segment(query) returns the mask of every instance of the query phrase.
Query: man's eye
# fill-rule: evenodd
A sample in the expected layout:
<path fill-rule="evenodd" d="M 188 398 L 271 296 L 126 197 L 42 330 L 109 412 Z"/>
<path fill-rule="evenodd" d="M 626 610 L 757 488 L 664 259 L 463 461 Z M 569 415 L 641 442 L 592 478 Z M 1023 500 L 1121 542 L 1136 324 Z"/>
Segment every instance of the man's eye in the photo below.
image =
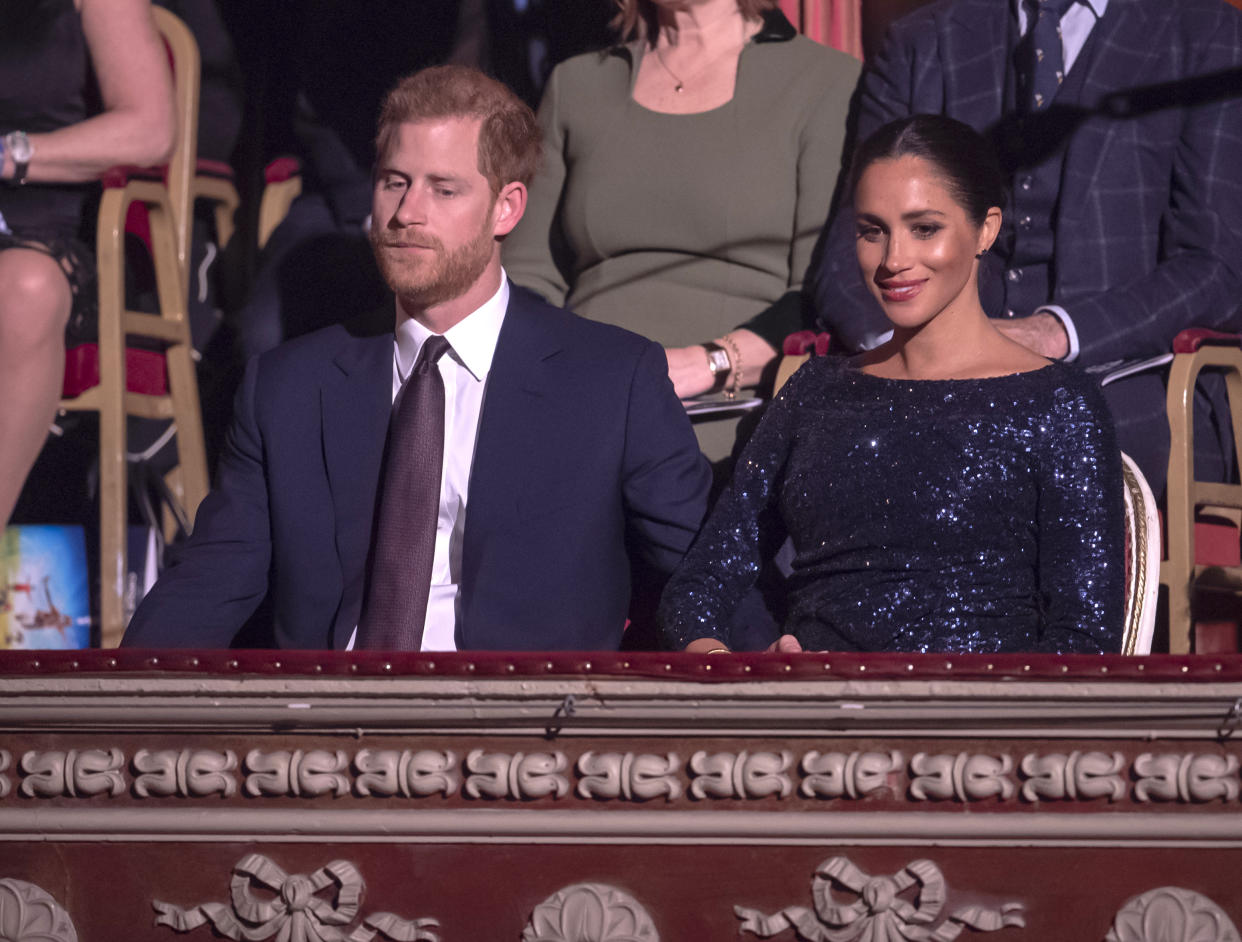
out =
<path fill-rule="evenodd" d="M 445 198 L 450 198 L 456 195 L 456 191 L 448 188 L 437 188 L 436 192 L 438 196 Z"/>
<path fill-rule="evenodd" d="M 387 178 L 382 183 L 383 190 L 394 191 L 404 188 L 404 181 L 398 178 Z"/>

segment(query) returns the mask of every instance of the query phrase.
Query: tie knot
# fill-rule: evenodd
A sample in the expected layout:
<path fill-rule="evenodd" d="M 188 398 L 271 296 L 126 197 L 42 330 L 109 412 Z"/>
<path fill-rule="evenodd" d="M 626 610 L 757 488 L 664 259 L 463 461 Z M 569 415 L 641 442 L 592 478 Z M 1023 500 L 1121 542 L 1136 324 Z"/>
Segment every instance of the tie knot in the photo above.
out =
<path fill-rule="evenodd" d="M 431 335 L 424 343 L 419 353 L 414 369 L 416 370 L 425 365 L 429 366 L 436 364 L 441 357 L 449 350 L 451 345 L 442 335 Z"/>
<path fill-rule="evenodd" d="M 1037 17 L 1041 15 L 1053 17 L 1055 22 L 1059 22 L 1068 10 L 1078 0 L 1029 0 L 1029 5 Z"/>

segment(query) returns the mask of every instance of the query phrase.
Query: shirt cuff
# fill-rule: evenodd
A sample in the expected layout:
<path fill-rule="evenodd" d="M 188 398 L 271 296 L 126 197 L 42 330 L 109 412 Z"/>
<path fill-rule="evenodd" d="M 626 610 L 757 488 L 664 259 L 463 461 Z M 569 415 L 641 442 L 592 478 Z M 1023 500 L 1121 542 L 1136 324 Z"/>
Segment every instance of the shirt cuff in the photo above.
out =
<path fill-rule="evenodd" d="M 1064 362 L 1073 362 L 1078 357 L 1080 350 L 1078 336 L 1072 319 L 1066 310 L 1058 305 L 1044 305 L 1035 309 L 1034 314 L 1047 313 L 1057 318 L 1065 331 L 1068 341 L 1068 353 L 1062 358 Z"/>

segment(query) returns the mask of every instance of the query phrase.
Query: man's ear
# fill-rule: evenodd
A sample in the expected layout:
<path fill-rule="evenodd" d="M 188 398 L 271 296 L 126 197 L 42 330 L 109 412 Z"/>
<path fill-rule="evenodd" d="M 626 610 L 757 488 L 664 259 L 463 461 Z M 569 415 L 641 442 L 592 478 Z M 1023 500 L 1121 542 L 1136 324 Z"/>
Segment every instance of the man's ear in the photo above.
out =
<path fill-rule="evenodd" d="M 493 235 L 497 237 L 505 236 L 511 232 L 523 216 L 527 201 L 527 190 L 525 185 L 517 181 L 513 181 L 502 187 L 495 201 L 492 213 L 493 217 Z"/>

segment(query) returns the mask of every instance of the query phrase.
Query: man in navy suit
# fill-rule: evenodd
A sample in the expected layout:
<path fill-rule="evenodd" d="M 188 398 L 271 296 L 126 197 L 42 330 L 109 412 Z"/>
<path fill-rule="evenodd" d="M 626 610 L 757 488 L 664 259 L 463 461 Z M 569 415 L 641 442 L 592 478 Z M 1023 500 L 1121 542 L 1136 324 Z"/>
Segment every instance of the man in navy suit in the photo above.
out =
<path fill-rule="evenodd" d="M 395 306 L 290 342 L 249 362 L 216 487 L 200 508 L 192 538 L 137 610 L 123 642 L 131 646 L 226 647 L 269 592 L 274 613 L 272 644 L 284 648 L 347 648 L 359 641 L 378 529 L 394 514 L 383 498 L 390 416 L 425 342 L 442 337 L 449 351 L 434 362 L 444 391 L 443 451 L 438 514 L 420 649 L 617 649 L 631 601 L 631 562 L 666 576 L 697 533 L 711 476 L 670 382 L 662 349 L 634 334 L 577 318 L 508 283 L 500 266 L 500 241 L 520 220 L 541 144 L 533 115 L 506 87 L 469 68 L 440 66 L 406 78 L 390 93 L 380 118 L 371 231 L 377 261 L 395 295 Z"/>
<path fill-rule="evenodd" d="M 992 138 L 1011 175 L 1011 196 L 1001 235 L 980 268 L 984 306 L 1011 336 L 1042 355 L 1073 360 L 1102 375 L 1169 353 L 1174 335 L 1189 326 L 1242 329 L 1242 12 L 1219 0 L 937 0 L 894 23 L 882 51 L 863 71 L 856 105 L 860 141 L 887 121 L 915 113 L 941 113 L 959 119 Z M 811 277 L 818 315 L 835 340 L 852 350 L 875 346 L 890 327 L 861 280 L 854 256 L 855 224 L 850 206 L 844 204 L 826 229 Z M 1158 492 L 1165 477 L 1169 443 L 1161 371 L 1147 370 L 1105 385 L 1123 449 L 1133 455 Z M 1056 95 L 1036 108 L 1025 74 L 1054 50 L 1023 50 L 1038 16 L 1060 16 Z M 1229 433 L 1217 386 L 1213 396 L 1200 396 L 1196 443 L 1201 474 L 1228 475 L 1222 452 Z"/>

